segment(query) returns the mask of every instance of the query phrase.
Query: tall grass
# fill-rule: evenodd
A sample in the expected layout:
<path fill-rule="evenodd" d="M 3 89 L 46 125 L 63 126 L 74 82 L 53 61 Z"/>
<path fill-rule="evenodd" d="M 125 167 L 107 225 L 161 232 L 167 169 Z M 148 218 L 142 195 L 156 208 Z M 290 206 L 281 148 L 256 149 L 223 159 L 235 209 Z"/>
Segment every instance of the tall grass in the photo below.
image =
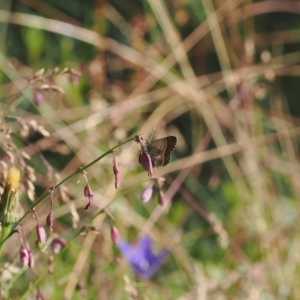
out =
<path fill-rule="evenodd" d="M 0 57 L 1 135 L 0 184 L 4 188 L 8 170 L 14 166 L 21 171 L 20 200 L 23 232 L 35 257 L 35 265 L 31 270 L 19 264 L 20 239 L 13 233 L 4 241 L 1 259 L 1 291 L 4 299 L 33 299 L 39 290 L 49 299 L 299 299 L 299 231 L 297 227 L 300 194 L 298 153 L 299 119 L 298 97 L 299 93 L 299 19 L 300 7 L 298 1 L 175 1 L 169 2 L 156 0 L 97 3 L 73 1 L 71 6 L 55 1 L 10 1 L 0 5 Z M 178 141 L 171 163 L 154 171 L 154 177 L 165 177 L 163 187 L 168 204 L 159 206 L 157 186 L 151 201 L 144 205 L 139 197 L 151 180 L 138 162 L 139 150 L 132 138 L 138 131 L 149 138 L 155 126 L 154 139 L 174 134 Z M 133 242 L 146 235 L 150 235 L 158 249 L 167 248 L 171 254 L 151 280 L 143 281 L 134 276 L 128 263 L 111 240 L 110 231 L 112 225 L 118 228 L 122 240 Z M 48 231 L 48 249 L 41 252 L 35 245 L 35 221 L 30 209 L 34 207 L 40 223 L 45 226 L 53 196 L 54 232 Z M 92 206 L 86 210 L 87 198 L 83 196 L 86 181 L 81 168 L 86 170 L 93 197 Z M 51 240 L 63 237 L 68 243 L 59 254 L 54 255 L 51 249 Z M 120 173 L 120 187 L 116 190 L 112 163 L 114 146 Z"/>

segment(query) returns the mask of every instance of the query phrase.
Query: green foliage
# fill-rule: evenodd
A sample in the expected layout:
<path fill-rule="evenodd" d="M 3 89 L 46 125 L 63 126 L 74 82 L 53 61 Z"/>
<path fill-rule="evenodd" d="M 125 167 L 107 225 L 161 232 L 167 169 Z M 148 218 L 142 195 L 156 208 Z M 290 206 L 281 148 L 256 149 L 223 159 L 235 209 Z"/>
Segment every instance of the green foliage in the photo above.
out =
<path fill-rule="evenodd" d="M 153 1 L 49 1 L 13 1 L 0 5 L 0 188 L 2 208 L 6 197 L 3 193 L 9 169 L 14 166 L 21 171 L 20 198 L 23 219 L 12 225 L 13 229 L 21 222 L 24 233 L 13 234 L 2 229 L 1 247 L 0 293 L 7 299 L 32 299 L 39 289 L 50 299 L 299 299 L 299 232 L 297 225 L 299 214 L 299 93 L 299 16 L 296 9 L 297 1 L 226 1 L 195 0 Z M 148 235 L 154 240 L 155 250 L 168 248 L 171 254 L 150 281 L 143 281 L 136 277 L 110 237 L 111 225 L 118 227 L 121 239 L 134 244 L 141 236 Z M 138 132 L 149 138 L 154 127 L 153 139 L 174 134 L 178 140 L 170 165 L 154 170 L 154 178 L 165 178 L 160 187 L 155 183 L 152 199 L 147 204 L 141 203 L 141 191 L 152 182 L 138 161 L 139 151 L 132 138 Z M 32 217 L 31 209 L 35 208 L 40 224 L 44 226 L 53 200 L 54 232 L 46 231 L 49 238 L 48 250 L 39 251 L 35 245 L 37 220 Z M 35 256 L 34 269 L 21 268 L 18 260 L 21 244 L 28 245 Z M 112 155 L 114 148 L 121 177 L 119 190 L 115 190 Z M 51 240 L 64 236 L 68 244 L 56 255 L 51 249 Z M 92 206 L 84 210 L 89 198 L 83 193 L 88 183 L 93 194 Z M 158 188 L 163 190 L 168 202 L 164 208 L 158 205 Z"/>

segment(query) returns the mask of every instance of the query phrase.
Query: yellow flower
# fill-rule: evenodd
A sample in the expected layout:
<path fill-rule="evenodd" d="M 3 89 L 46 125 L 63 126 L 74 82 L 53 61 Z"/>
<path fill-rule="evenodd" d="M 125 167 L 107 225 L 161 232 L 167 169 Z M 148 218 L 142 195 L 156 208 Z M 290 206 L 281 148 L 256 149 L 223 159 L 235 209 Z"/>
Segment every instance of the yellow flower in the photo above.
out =
<path fill-rule="evenodd" d="M 2 227 L 4 226 L 13 224 L 17 222 L 19 218 L 19 202 L 18 191 L 20 180 L 20 172 L 17 168 L 12 168 L 9 172 L 7 177 L 6 182 L 5 188 L 2 197 L 1 195 L 0 210 L 0 222 L 2 223 Z"/>
<path fill-rule="evenodd" d="M 6 186 L 14 191 L 16 191 L 18 189 L 20 180 L 20 171 L 18 169 L 12 168 L 9 172 L 6 182 Z"/>

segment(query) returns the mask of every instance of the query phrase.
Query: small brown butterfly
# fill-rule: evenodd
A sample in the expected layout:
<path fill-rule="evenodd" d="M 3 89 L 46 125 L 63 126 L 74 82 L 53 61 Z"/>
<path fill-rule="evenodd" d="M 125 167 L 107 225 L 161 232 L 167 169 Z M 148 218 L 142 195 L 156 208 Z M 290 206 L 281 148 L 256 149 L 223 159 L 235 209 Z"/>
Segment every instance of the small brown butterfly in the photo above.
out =
<path fill-rule="evenodd" d="M 145 153 L 149 155 L 151 159 L 154 168 L 167 165 L 170 162 L 171 158 L 171 154 L 175 147 L 177 142 L 177 138 L 174 136 L 169 136 L 159 139 L 152 141 L 153 142 L 147 141 L 141 134 L 135 136 L 134 139 L 140 146 L 141 153 Z"/>

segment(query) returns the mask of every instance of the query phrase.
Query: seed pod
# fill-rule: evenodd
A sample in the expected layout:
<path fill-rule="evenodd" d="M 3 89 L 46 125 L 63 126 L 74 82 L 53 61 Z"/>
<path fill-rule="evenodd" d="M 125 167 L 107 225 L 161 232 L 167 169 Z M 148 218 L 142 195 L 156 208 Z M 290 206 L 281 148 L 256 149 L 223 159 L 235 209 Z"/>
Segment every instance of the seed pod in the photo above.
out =
<path fill-rule="evenodd" d="M 120 235 L 118 229 L 114 226 L 112 226 L 110 231 L 111 235 L 112 242 L 116 244 L 120 241 Z"/>
<path fill-rule="evenodd" d="M 23 246 L 22 246 L 20 250 L 20 262 L 22 266 L 27 266 L 29 262 L 29 253 L 28 249 Z"/>
<path fill-rule="evenodd" d="M 29 260 L 28 264 L 29 268 L 31 268 L 32 269 L 35 263 L 34 257 L 32 252 L 30 250 L 29 252 Z"/>
<path fill-rule="evenodd" d="M 48 227 L 52 232 L 53 230 L 54 220 L 54 216 L 52 211 L 51 210 L 47 217 L 46 222 Z"/>
<path fill-rule="evenodd" d="M 153 165 L 151 159 L 151 158 L 148 153 L 144 152 L 142 152 L 139 156 L 139 162 L 148 173 L 148 176 L 151 177 L 152 177 L 153 173 Z"/>
<path fill-rule="evenodd" d="M 93 197 L 94 195 L 89 185 L 90 184 L 87 184 L 84 190 L 84 196 L 87 197 L 88 197 L 88 203 L 84 209 L 85 209 L 85 210 L 89 208 L 93 201 Z"/>
<path fill-rule="evenodd" d="M 141 199 L 143 203 L 147 203 L 151 198 L 153 193 L 153 184 L 151 184 L 151 185 L 147 187 L 143 190 L 141 195 Z"/>
<path fill-rule="evenodd" d="M 37 104 L 37 106 L 43 103 L 45 99 L 44 94 L 40 92 L 36 91 L 34 95 L 34 102 L 36 106 Z"/>
<path fill-rule="evenodd" d="M 57 238 L 53 240 L 51 244 L 52 250 L 54 254 L 58 254 L 65 245 L 66 247 L 67 241 L 65 239 L 61 238 Z"/>
<path fill-rule="evenodd" d="M 36 229 L 38 241 L 42 244 L 45 244 L 47 239 L 46 232 L 43 226 L 39 225 L 37 225 Z"/>
<path fill-rule="evenodd" d="M 115 178 L 115 188 L 117 189 L 119 187 L 120 181 L 120 171 L 117 163 L 117 159 L 115 155 L 115 152 L 114 151 L 112 152 L 113 156 L 113 161 L 112 159 L 113 167 L 113 171 Z"/>
<path fill-rule="evenodd" d="M 48 268 L 48 272 L 51 276 L 54 272 L 54 266 L 52 265 L 51 264 Z"/>
<path fill-rule="evenodd" d="M 118 165 L 114 165 L 113 168 L 113 170 L 115 178 L 115 188 L 117 189 L 119 187 L 120 183 L 120 171 Z"/>
<path fill-rule="evenodd" d="M 44 300 L 45 299 L 43 294 L 39 288 L 38 289 L 36 296 L 36 300 Z"/>

